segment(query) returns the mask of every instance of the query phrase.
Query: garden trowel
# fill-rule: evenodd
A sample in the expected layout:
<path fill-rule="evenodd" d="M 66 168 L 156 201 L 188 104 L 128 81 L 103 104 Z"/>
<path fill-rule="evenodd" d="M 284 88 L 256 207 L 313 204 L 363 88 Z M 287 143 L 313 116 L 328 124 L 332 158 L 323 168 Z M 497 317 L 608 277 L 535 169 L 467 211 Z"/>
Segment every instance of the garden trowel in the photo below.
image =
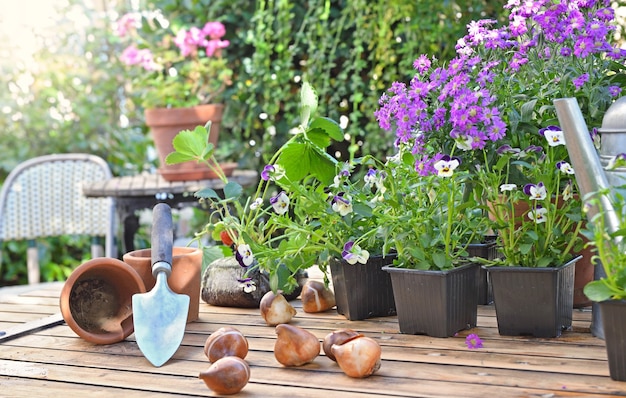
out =
<path fill-rule="evenodd" d="M 171 209 L 166 203 L 158 203 L 153 210 L 153 227 L 151 237 L 152 249 L 151 247 L 152 272 L 156 280 L 156 284 L 150 292 L 134 295 L 132 299 L 135 338 L 142 353 L 154 366 L 159 367 L 171 358 L 181 344 L 184 335 L 190 300 L 189 296 L 175 293 L 168 286 L 167 279 L 171 273 L 173 236 Z"/>

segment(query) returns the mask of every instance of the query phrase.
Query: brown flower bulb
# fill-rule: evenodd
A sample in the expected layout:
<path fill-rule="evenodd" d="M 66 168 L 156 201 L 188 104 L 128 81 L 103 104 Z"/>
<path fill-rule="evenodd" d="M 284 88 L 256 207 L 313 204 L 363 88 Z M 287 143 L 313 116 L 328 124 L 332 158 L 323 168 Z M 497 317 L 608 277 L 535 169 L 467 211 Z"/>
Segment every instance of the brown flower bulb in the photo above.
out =
<path fill-rule="evenodd" d="M 274 349 L 274 353 L 276 360 L 285 366 L 300 366 L 313 361 L 320 353 L 320 343 L 316 336 L 309 332 L 299 327 L 287 324 L 280 324 L 276 326 L 277 338 Z"/>
<path fill-rule="evenodd" d="M 211 390 L 218 394 L 227 395 L 235 394 L 243 389 L 250 379 L 250 368 L 246 361 L 238 357 L 232 356 L 228 356 L 220 359 L 213 363 L 207 370 L 200 373 L 199 376 L 207 386 Z"/>
<path fill-rule="evenodd" d="M 210 335 L 207 339 L 204 346 L 204 352 L 210 362 L 215 362 L 223 357 L 232 356 L 236 356 L 244 360 L 248 352 L 248 342 L 244 335 L 237 329 L 232 327 L 222 327 Z"/>
<path fill-rule="evenodd" d="M 351 329 L 338 329 L 326 335 L 323 341 L 323 350 L 327 357 L 332 360 L 337 361 L 331 349 L 332 345 L 341 345 L 350 340 L 363 335 Z"/>
<path fill-rule="evenodd" d="M 260 302 L 260 311 L 262 316 L 268 325 L 273 326 L 280 324 L 287 323 L 296 315 L 296 311 L 292 305 L 288 302 L 282 294 L 275 294 L 271 291 L 268 291 L 262 298 Z"/>
<path fill-rule="evenodd" d="M 334 307 L 336 303 L 334 293 L 322 282 L 314 280 L 308 280 L 306 284 L 303 287 L 301 294 L 301 298 L 304 312 L 311 313 L 324 312 Z"/>
<path fill-rule="evenodd" d="M 364 378 L 369 376 L 378 370 L 381 365 L 381 347 L 376 341 L 368 337 L 358 337 L 340 345 L 333 345 L 331 348 L 332 353 L 335 355 L 337 363 L 347 376 L 357 378 Z"/>

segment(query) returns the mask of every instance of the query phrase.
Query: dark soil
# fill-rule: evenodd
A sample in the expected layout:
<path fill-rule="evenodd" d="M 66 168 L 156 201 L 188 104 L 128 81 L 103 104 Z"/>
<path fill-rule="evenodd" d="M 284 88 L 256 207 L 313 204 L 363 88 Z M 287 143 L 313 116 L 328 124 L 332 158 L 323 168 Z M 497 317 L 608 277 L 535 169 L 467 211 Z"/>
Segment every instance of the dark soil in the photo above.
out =
<path fill-rule="evenodd" d="M 116 289 L 112 285 L 105 281 L 100 279 L 86 279 L 77 283 L 73 288 L 70 294 L 70 309 L 75 320 L 84 330 L 93 333 L 106 333 L 111 319 L 117 317 L 120 305 Z"/>

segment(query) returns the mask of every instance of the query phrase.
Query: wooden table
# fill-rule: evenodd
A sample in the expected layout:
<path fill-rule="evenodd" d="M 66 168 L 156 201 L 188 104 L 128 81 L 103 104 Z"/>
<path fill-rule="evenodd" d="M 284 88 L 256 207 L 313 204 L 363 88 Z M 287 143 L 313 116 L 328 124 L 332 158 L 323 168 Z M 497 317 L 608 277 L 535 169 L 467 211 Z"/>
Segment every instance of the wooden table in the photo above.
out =
<path fill-rule="evenodd" d="M 366 379 L 352 379 L 343 374 L 336 364 L 322 354 L 313 363 L 297 368 L 284 368 L 273 357 L 274 328 L 266 326 L 256 309 L 220 308 L 201 303 L 199 320 L 188 325 L 182 344 L 172 359 L 160 368 L 155 368 L 142 356 L 132 334 L 126 341 L 106 346 L 93 345 L 78 337 L 64 324 L 1 343 L 0 354 L 0 396 L 15 397 L 129 397 L 212 396 L 198 376 L 209 364 L 203 352 L 204 342 L 211 333 L 223 326 L 236 326 L 249 340 L 250 351 L 246 359 L 251 367 L 251 381 L 238 396 L 245 397 L 496 397 L 579 397 L 626 395 L 626 383 L 613 381 L 609 377 L 604 341 L 589 335 L 590 310 L 574 310 L 573 331 L 567 331 L 559 338 L 506 337 L 498 334 L 493 306 L 479 306 L 478 327 L 448 339 L 399 334 L 396 316 L 349 322 L 333 310 L 319 314 L 304 314 L 299 299 L 293 302 L 298 312 L 292 323 L 313 332 L 321 342 L 327 333 L 339 328 L 353 328 L 377 340 L 382 346 L 382 366 L 374 376 Z M 57 312 L 60 284 L 36 286 L 32 291 L 5 294 L 0 288 L 0 331 Z M 469 350 L 464 343 L 468 333 L 477 333 L 483 341 L 485 348 Z"/>
<path fill-rule="evenodd" d="M 153 208 L 157 203 L 162 202 L 169 204 L 172 208 L 180 208 L 188 206 L 197 206 L 199 200 L 193 194 L 203 188 L 211 188 L 215 190 L 221 190 L 225 184 L 219 179 L 188 181 L 167 181 L 157 174 L 138 174 L 140 175 L 116 177 L 105 181 L 84 184 L 83 193 L 88 197 L 114 197 L 118 219 L 123 228 L 122 246 L 120 253 L 125 253 L 134 250 L 134 236 L 139 227 L 139 221 L 135 211 Z M 258 172 L 251 170 L 235 170 L 228 180 L 239 183 L 242 187 L 250 187 L 258 182 Z"/>

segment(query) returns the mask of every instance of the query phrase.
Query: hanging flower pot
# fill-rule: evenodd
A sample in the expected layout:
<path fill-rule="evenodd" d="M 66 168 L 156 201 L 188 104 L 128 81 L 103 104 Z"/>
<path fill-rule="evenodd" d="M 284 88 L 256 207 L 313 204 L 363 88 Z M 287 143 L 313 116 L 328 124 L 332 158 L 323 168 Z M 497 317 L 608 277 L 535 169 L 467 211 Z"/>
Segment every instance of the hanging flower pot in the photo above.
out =
<path fill-rule="evenodd" d="M 74 270 L 63 286 L 60 297 L 60 307 L 64 320 L 75 333 L 87 341 L 97 344 L 110 344 L 122 341 L 134 332 L 132 312 L 132 296 L 137 293 L 144 293 L 146 289 L 141 277 L 132 267 L 117 259 L 111 258 L 96 258 L 82 264 Z"/>
<path fill-rule="evenodd" d="M 199 126 L 204 126 L 208 121 L 212 122 L 208 141 L 217 147 L 224 105 L 220 104 L 205 104 L 186 108 L 154 108 L 145 110 L 145 121 L 150 130 L 159 158 L 160 165 L 158 172 L 167 181 L 193 180 L 217 178 L 216 174 L 204 164 L 192 161 L 173 165 L 166 165 L 165 158 L 174 151 L 172 142 L 175 136 L 182 130 L 192 130 Z M 236 167 L 237 163 L 225 163 L 220 165 L 226 176 L 230 176 Z"/>
<path fill-rule="evenodd" d="M 190 298 L 190 304 L 188 313 L 187 322 L 191 322 L 197 320 L 199 316 L 199 309 L 202 261 L 203 254 L 201 249 L 189 247 L 174 247 L 172 254 L 172 272 L 168 279 L 168 285 L 175 293 L 188 295 Z M 139 274 L 143 281 L 147 291 L 151 291 L 156 284 L 156 280 L 152 273 L 151 248 L 129 252 L 123 255 L 124 262 L 128 264 Z"/>

